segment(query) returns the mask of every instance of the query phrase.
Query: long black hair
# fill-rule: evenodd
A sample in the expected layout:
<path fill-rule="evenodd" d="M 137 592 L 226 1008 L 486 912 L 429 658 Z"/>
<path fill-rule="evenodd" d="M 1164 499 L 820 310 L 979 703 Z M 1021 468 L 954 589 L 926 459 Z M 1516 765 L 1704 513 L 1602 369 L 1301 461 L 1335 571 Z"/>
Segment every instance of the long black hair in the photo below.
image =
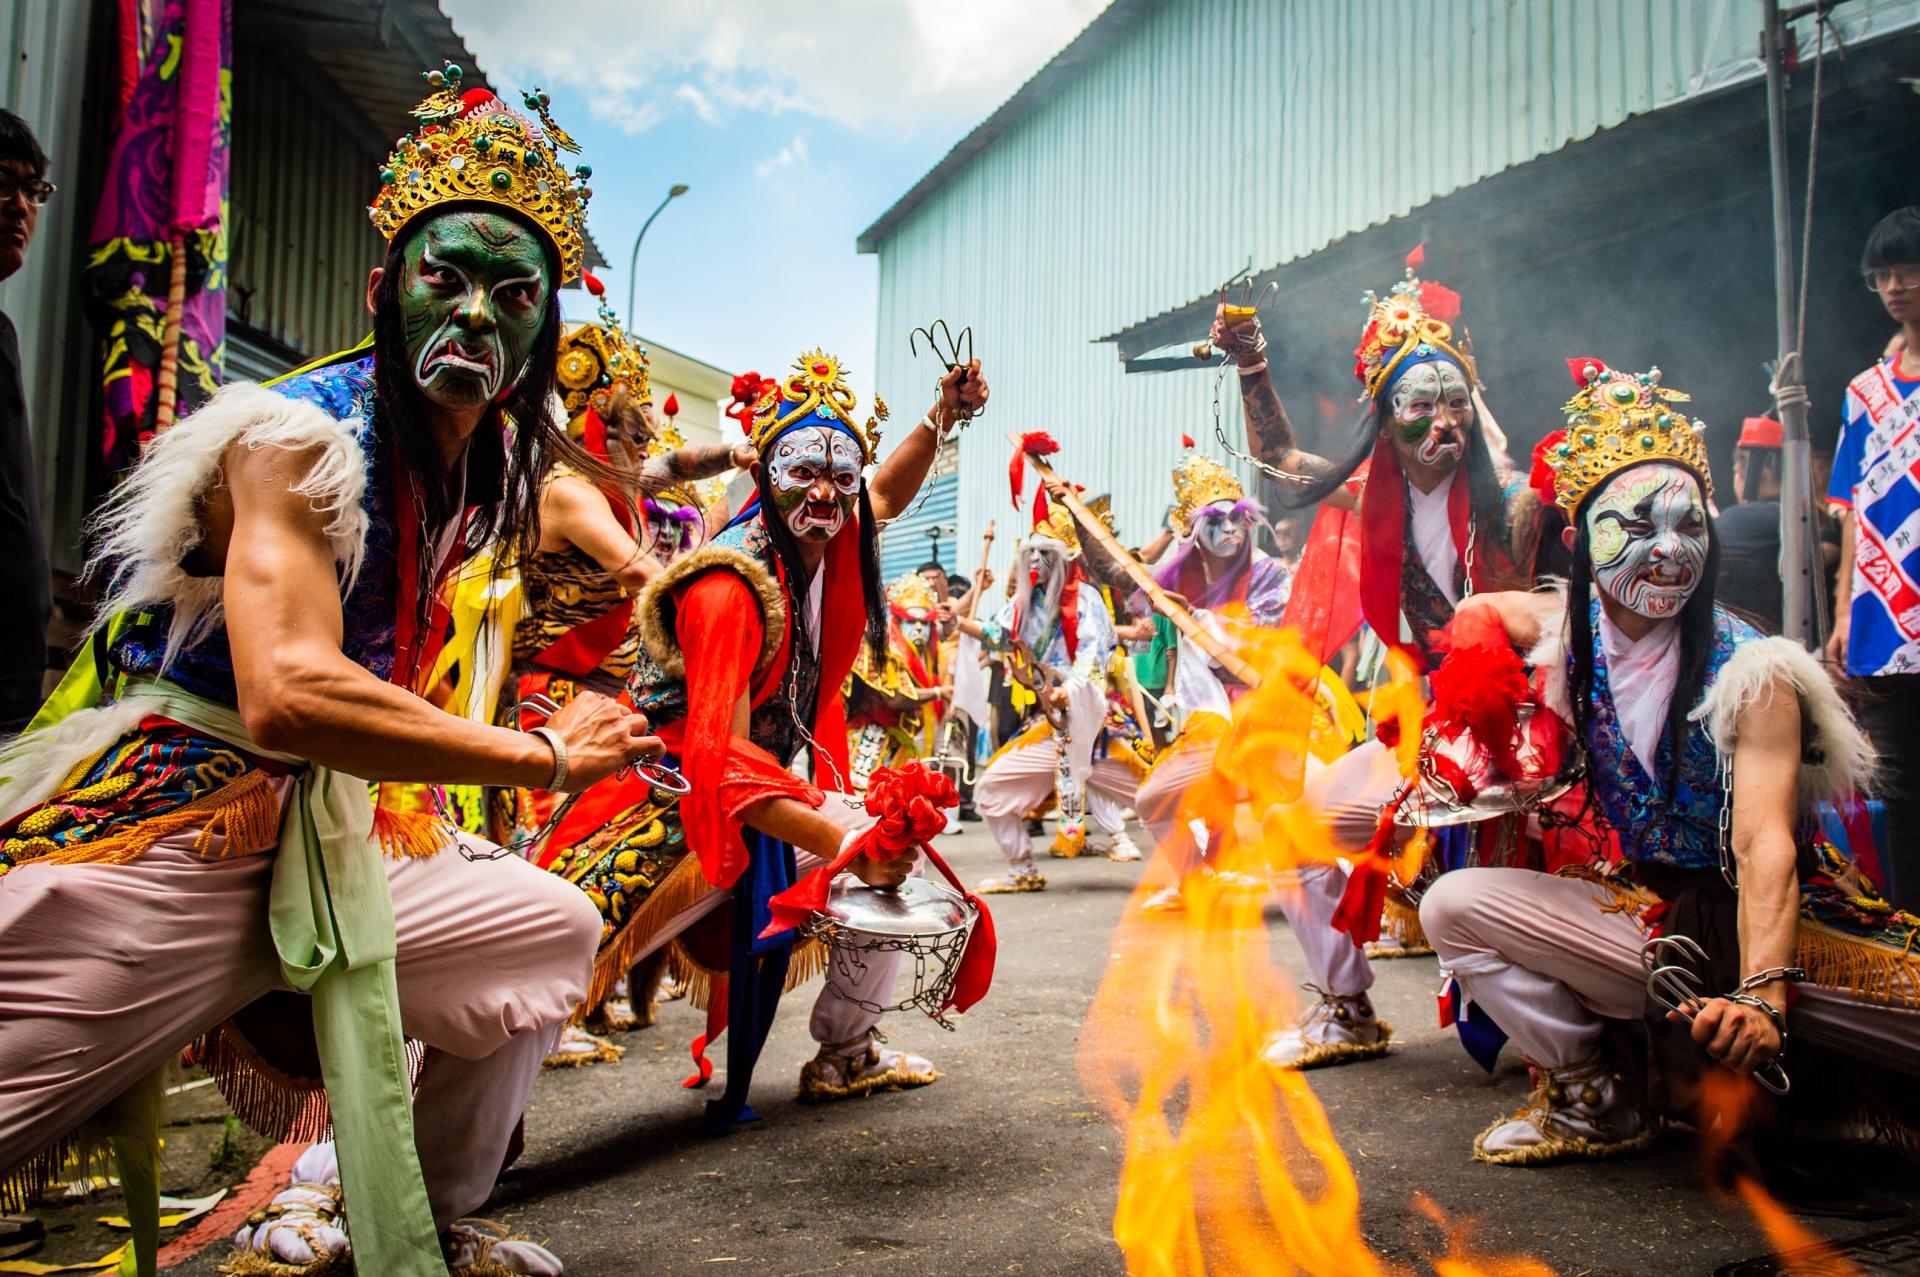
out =
<path fill-rule="evenodd" d="M 1720 560 L 1719 542 L 1710 511 L 1704 515 L 1708 548 L 1699 583 L 1679 612 L 1680 646 L 1678 674 L 1662 734 L 1672 743 L 1667 781 L 1669 793 L 1676 784 L 1688 714 L 1704 696 L 1715 634 L 1715 590 Z M 1584 503 L 1571 519 L 1576 535 L 1567 589 L 1568 639 L 1571 657 L 1569 696 L 1576 732 L 1583 741 L 1591 721 L 1594 672 L 1594 641 L 1591 609 L 1592 567 L 1588 525 L 1583 516 Z"/>
<path fill-rule="evenodd" d="M 792 640 L 796 651 L 810 640 L 804 606 L 800 606 L 808 578 L 797 539 L 780 514 L 767 466 L 763 462 L 753 467 L 762 521 L 785 575 Z M 875 523 L 866 482 L 863 477 L 859 490 L 857 508 L 861 584 L 865 603 L 865 640 L 871 660 L 878 666 L 885 660 L 888 648 L 888 611 L 885 593 L 881 587 Z"/>
<path fill-rule="evenodd" d="M 559 461 L 604 489 L 631 494 L 639 475 L 601 461 L 573 439 L 551 405 L 562 321 L 557 285 L 549 290 L 546 314 L 520 375 L 501 399 L 489 405 L 469 441 L 465 482 L 467 501 L 478 509 L 466 532 L 464 551 L 470 557 L 497 543 L 506 551 L 496 558 L 496 570 L 532 554 L 541 542 L 540 497 L 543 477 L 550 466 Z M 374 298 L 374 355 L 377 404 L 403 461 L 417 480 L 427 528 L 444 530 L 459 514 L 457 476 L 448 473 L 426 419 L 424 396 L 414 382 L 399 294 L 409 236 L 400 236 L 389 247 Z M 559 281 L 559 261 L 551 245 L 542 237 L 550 281 Z"/>

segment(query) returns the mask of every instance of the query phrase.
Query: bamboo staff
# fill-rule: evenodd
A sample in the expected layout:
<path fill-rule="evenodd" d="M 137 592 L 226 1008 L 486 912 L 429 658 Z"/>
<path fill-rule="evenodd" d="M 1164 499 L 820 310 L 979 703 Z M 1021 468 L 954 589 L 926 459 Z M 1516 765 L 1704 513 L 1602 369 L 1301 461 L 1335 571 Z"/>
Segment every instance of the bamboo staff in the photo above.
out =
<path fill-rule="evenodd" d="M 178 365 L 185 297 L 187 245 L 185 232 L 177 227 L 170 239 L 171 260 L 167 309 L 163 319 L 160 358 L 156 374 L 156 406 L 154 429 L 156 435 L 168 429 L 176 417 Z"/>
<path fill-rule="evenodd" d="M 1192 642 L 1235 678 L 1250 686 L 1260 682 L 1258 673 L 1202 626 L 1184 609 L 1170 599 L 1141 564 L 1127 551 L 1067 485 L 1064 491 L 1064 502 L 1084 533 L 1110 555 L 1147 597 L 1157 611 L 1171 621 Z M 1026 458 L 1043 482 L 1058 478 L 1044 458 L 1029 452 Z M 1022 440 L 1020 434 L 1008 434 L 1009 441 L 1019 448 Z"/>
<path fill-rule="evenodd" d="M 981 581 L 988 568 L 991 546 L 995 538 L 995 521 L 990 519 L 984 534 L 980 559 L 974 578 L 974 588 L 968 603 L 966 619 L 974 620 L 977 614 L 980 600 L 985 588 Z"/>

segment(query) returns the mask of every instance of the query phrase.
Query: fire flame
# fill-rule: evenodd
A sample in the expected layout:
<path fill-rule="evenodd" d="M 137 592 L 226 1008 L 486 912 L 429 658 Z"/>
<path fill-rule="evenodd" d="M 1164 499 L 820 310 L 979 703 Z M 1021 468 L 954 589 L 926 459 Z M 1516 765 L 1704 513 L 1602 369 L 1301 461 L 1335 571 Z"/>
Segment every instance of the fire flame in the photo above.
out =
<path fill-rule="evenodd" d="M 1206 1274 L 1271 1273 L 1399 1274 L 1409 1270 L 1374 1253 L 1362 1233 L 1356 1178 L 1303 1074 L 1267 1067 L 1260 1049 L 1295 1017 L 1290 983 L 1271 961 L 1261 894 L 1232 886 L 1235 874 L 1265 877 L 1336 856 L 1323 818 L 1302 796 L 1321 668 L 1291 631 L 1242 630 L 1242 656 L 1264 676 L 1234 707 L 1231 726 L 1216 748 L 1214 773 L 1188 791 L 1180 816 L 1230 833 L 1209 855 L 1217 873 L 1185 881 L 1185 913 L 1147 915 L 1139 909 L 1153 879 L 1143 881 L 1114 935 L 1109 966 L 1082 1037 L 1079 1067 L 1089 1090 L 1125 1130 L 1125 1154 L 1113 1231 L 1133 1277 L 1199 1277 Z M 1412 1205 L 1443 1229 L 1447 1249 L 1426 1259 L 1441 1277 L 1547 1277 L 1553 1270 L 1535 1259 L 1483 1255 L 1469 1246 L 1465 1228 L 1423 1197 Z M 1403 661 L 1370 700 L 1374 722 L 1386 724 L 1404 775 L 1414 771 L 1424 706 L 1417 672 Z M 1749 1180 L 1736 1188 L 1780 1252 L 1817 1244 L 1817 1240 Z M 1416 845 L 1395 858 L 1395 873 L 1410 881 L 1422 853 Z M 1744 1111 L 1724 1107 L 1716 1130 L 1736 1130 Z"/>

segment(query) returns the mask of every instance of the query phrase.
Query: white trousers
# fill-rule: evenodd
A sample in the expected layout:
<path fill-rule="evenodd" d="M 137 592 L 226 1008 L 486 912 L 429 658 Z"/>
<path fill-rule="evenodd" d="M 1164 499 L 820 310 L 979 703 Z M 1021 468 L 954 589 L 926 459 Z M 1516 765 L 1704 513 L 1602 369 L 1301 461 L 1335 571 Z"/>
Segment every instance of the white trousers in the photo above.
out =
<path fill-rule="evenodd" d="M 1056 747 L 1049 737 L 1032 743 L 1015 746 L 995 760 L 980 777 L 975 786 L 975 804 L 1010 867 L 1022 873 L 1034 872 L 1031 844 L 1024 817 L 1053 790 L 1057 764 Z M 1134 771 L 1114 757 L 1096 760 L 1085 784 L 1088 820 L 1110 838 L 1125 831 L 1121 810 L 1135 801 L 1140 784 Z"/>
<path fill-rule="evenodd" d="M 1648 934 L 1635 918 L 1621 912 L 1602 912 L 1612 895 L 1594 883 L 1522 869 L 1469 867 L 1443 875 L 1426 892 L 1421 905 L 1421 924 L 1441 960 L 1467 992 L 1533 1062 L 1552 1069 L 1586 1061 L 1597 1055 L 1603 1019 L 1640 1019 L 1645 1001 L 1645 975 L 1640 949 Z M 1920 1076 L 1920 1012 L 1868 1000 L 1840 989 L 1805 983 L 1798 985 L 1788 1031 L 1852 1057 Z"/>

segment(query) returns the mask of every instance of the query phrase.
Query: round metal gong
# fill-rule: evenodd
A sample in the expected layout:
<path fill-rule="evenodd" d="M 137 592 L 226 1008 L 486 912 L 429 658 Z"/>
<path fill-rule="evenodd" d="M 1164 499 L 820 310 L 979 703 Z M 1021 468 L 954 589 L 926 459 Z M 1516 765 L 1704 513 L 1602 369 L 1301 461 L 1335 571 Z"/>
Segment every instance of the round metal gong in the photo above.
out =
<path fill-rule="evenodd" d="M 869 886 L 852 875 L 843 873 L 834 879 L 822 920 L 833 926 L 877 936 L 892 937 L 932 937 L 946 935 L 970 926 L 974 919 L 974 907 L 950 888 L 923 878 L 909 878 L 893 889 Z"/>

